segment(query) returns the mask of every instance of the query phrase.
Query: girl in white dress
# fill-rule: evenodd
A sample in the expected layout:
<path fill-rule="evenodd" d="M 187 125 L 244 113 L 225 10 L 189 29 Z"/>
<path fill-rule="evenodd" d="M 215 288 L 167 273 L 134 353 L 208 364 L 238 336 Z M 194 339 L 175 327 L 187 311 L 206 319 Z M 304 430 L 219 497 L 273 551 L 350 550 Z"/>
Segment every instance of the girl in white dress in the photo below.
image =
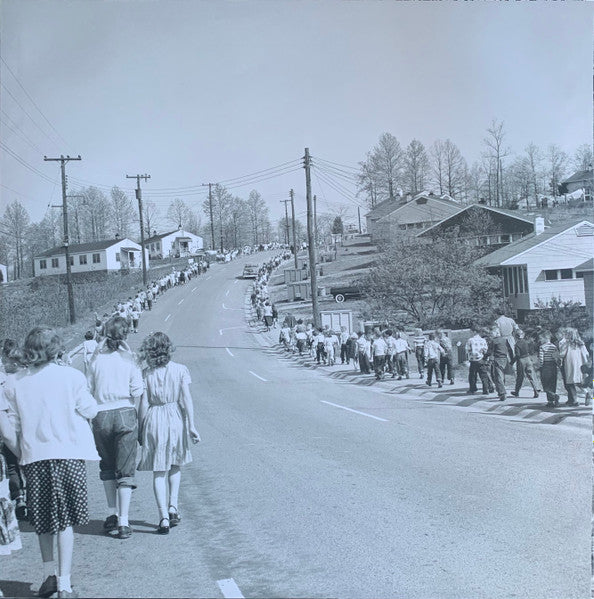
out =
<path fill-rule="evenodd" d="M 186 366 L 171 361 L 172 345 L 168 336 L 159 331 L 148 336 L 143 342 L 138 352 L 140 359 L 146 362 L 147 367 L 144 371 L 145 388 L 140 404 L 139 411 L 141 454 L 138 470 L 153 471 L 153 488 L 160 516 L 158 534 L 167 534 L 170 528 L 177 525 L 181 519 L 177 508 L 181 474 L 180 467 L 192 461 L 189 441 L 196 443 L 200 441 L 200 437 L 194 425 L 193 403 L 189 387 L 191 380 L 189 372 Z M 167 482 L 169 487 L 169 499 L 167 502 Z"/>

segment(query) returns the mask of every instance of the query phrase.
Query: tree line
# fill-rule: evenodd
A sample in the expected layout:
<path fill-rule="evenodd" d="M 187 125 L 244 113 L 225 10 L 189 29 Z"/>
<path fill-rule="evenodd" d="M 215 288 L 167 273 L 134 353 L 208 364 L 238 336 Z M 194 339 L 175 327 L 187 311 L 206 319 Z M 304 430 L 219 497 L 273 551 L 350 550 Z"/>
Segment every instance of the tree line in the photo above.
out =
<path fill-rule="evenodd" d="M 387 132 L 382 134 L 377 143 L 360 163 L 357 175 L 357 193 L 372 207 L 389 198 L 409 193 L 413 195 L 425 191 L 433 191 L 441 196 L 446 194 L 464 203 L 479 202 L 498 207 L 517 207 L 520 202 L 535 206 L 543 195 L 554 198 L 564 193 L 560 183 L 573 172 L 592 170 L 592 147 L 587 144 L 580 145 L 571 157 L 556 144 L 551 144 L 543 149 L 530 142 L 520 153 L 512 153 L 506 142 L 506 133 L 504 123 L 494 119 L 486 130 L 480 159 L 469 165 L 457 145 L 450 139 L 438 139 L 428 148 L 415 138 L 404 148 L 395 136 Z"/>

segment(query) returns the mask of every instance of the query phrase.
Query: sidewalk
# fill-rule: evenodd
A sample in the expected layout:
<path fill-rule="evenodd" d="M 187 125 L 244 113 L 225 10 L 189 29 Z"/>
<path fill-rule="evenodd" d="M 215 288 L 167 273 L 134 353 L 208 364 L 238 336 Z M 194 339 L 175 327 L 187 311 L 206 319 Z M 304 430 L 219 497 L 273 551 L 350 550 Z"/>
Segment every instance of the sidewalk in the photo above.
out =
<path fill-rule="evenodd" d="M 416 373 L 411 372 L 410 378 L 399 381 L 387 373 L 381 381 L 376 380 L 374 374 L 362 374 L 352 365 L 337 364 L 333 366 L 318 365 L 306 352 L 301 356 L 286 350 L 280 345 L 278 340 L 280 329 L 276 328 L 266 332 L 263 325 L 253 323 L 255 317 L 250 316 L 249 298 L 246 300 L 246 320 L 250 321 L 258 342 L 272 358 L 296 364 L 311 370 L 315 370 L 337 381 L 376 388 L 378 391 L 395 396 L 415 397 L 426 402 L 440 403 L 494 415 L 504 416 L 516 420 L 550 425 L 565 424 L 587 429 L 592 429 L 592 406 L 583 406 L 583 394 L 579 398 L 580 406 L 564 406 L 567 397 L 561 380 L 558 385 L 560 404 L 557 408 L 547 407 L 545 394 L 541 392 L 538 398 L 533 398 L 532 387 L 524 386 L 520 391 L 520 397 L 512 397 L 508 392 L 512 390 L 513 376 L 507 376 L 508 399 L 500 402 L 495 393 L 484 396 L 480 391 L 472 395 L 468 395 L 467 368 L 460 368 L 453 385 L 447 383 L 440 389 L 435 382 L 430 388 Z"/>

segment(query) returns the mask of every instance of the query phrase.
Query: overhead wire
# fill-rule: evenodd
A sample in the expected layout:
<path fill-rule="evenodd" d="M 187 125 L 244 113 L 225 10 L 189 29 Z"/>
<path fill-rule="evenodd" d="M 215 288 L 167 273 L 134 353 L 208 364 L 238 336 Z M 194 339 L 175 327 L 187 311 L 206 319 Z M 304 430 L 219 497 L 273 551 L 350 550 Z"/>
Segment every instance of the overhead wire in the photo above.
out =
<path fill-rule="evenodd" d="M 52 179 L 28 163 L 21 157 L 12 150 L 1 141 L 0 142 L 0 147 L 14 159 L 26 168 L 48 182 L 56 185 L 56 181 Z"/>
<path fill-rule="evenodd" d="M 0 122 L 1 122 L 15 133 L 24 139 L 29 146 L 36 151 L 38 151 L 43 156 L 43 152 L 25 133 L 12 119 L 5 111 L 0 109 L 0 113 L 4 116 L 6 120 L 2 120 L 0 117 Z M 10 122 L 6 122 L 7 119 Z"/>
<path fill-rule="evenodd" d="M 51 128 L 57 135 L 66 145 L 68 148 L 70 145 L 67 141 L 54 126 L 49 120 L 39 107 L 26 89 L 18 78 L 4 59 L 5 58 L 0 57 L 0 60 L 4 65 L 13 77 L 19 86 L 23 91 L 28 99 Z"/>

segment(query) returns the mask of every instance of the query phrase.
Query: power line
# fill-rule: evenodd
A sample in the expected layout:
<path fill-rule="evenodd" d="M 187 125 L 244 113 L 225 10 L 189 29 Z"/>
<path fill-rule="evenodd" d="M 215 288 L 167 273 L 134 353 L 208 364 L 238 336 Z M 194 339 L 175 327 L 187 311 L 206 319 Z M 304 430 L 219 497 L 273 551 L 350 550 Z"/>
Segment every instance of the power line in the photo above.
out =
<path fill-rule="evenodd" d="M 36 127 L 50 140 L 52 144 L 57 144 L 56 140 L 52 139 L 48 134 L 33 118 L 26 109 L 22 106 L 18 100 L 6 86 L 0 80 L 0 85 L 8 94 L 29 118 Z"/>
<path fill-rule="evenodd" d="M 54 184 L 58 183 L 28 163 L 22 158 L 2 142 L 0 140 L 0 147 L 18 162 L 23 166 L 39 176 L 48 182 Z"/>
<path fill-rule="evenodd" d="M 4 110 L 0 110 L 0 111 L 5 117 L 10 122 L 2 121 L 4 124 L 6 126 L 13 130 L 16 134 L 21 136 L 32 148 L 42 154 L 43 152 L 24 132 L 11 118 Z"/>
<path fill-rule="evenodd" d="M 27 97 L 33 105 L 41 115 L 47 123 L 63 142 L 68 146 L 70 145 L 64 138 L 57 130 L 41 110 L 36 103 L 9 66 L 4 59 L 5 58 L 0 57 L 0 60 L 5 66 L 16 81 Z"/>
<path fill-rule="evenodd" d="M 354 167 L 335 162 L 329 161 L 319 157 L 312 157 L 316 160 L 318 160 L 332 165 L 339 166 L 345 168 L 351 169 L 357 172 L 360 170 L 358 167 Z"/>

